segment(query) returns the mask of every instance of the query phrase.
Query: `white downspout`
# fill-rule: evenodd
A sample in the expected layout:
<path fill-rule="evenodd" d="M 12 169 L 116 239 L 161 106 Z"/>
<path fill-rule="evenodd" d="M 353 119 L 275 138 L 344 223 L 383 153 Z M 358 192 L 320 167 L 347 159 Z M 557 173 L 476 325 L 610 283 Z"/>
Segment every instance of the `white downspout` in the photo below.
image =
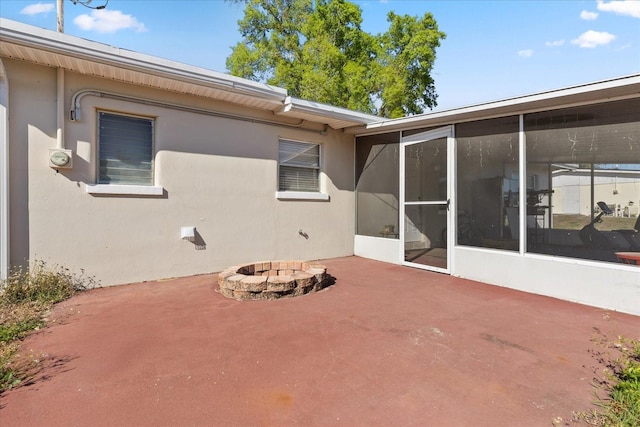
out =
<path fill-rule="evenodd" d="M 64 88 L 64 80 L 65 76 L 64 69 L 58 66 L 57 71 L 57 114 L 56 118 L 57 128 L 57 136 L 56 149 L 65 149 L 64 136 L 65 111 L 64 104 L 64 97 L 65 93 Z"/>
<path fill-rule="evenodd" d="M 57 81 L 56 85 L 57 97 L 57 109 L 56 122 L 57 126 L 56 139 L 56 149 L 65 149 L 64 138 L 64 122 L 65 118 L 64 103 L 64 79 L 65 75 L 63 67 L 57 67 Z M 57 12 L 57 32 L 64 33 L 64 0 L 56 0 Z"/>
<path fill-rule="evenodd" d="M 9 191 L 9 169 L 10 165 L 9 158 L 9 122 L 8 111 L 9 107 L 8 78 L 1 59 L 0 60 L 0 280 L 6 279 L 9 273 L 10 263 L 10 237 L 9 232 L 10 228 L 9 223 L 10 206 Z"/>

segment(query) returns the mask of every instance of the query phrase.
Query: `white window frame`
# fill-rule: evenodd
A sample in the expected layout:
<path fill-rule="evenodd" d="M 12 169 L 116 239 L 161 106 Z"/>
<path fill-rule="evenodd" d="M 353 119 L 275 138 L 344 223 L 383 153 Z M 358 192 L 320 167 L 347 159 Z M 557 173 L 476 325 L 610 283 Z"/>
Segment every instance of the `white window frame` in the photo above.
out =
<path fill-rule="evenodd" d="M 276 191 L 276 198 L 279 200 L 307 200 L 328 201 L 330 196 L 322 191 L 322 179 L 323 149 L 322 144 L 318 143 L 297 140 L 286 138 L 279 138 L 278 143 L 278 160 L 277 181 L 278 191 Z M 280 160 L 280 146 L 283 141 L 309 145 L 310 146 L 318 146 L 318 167 L 310 167 L 307 169 L 315 169 L 318 175 L 318 187 L 316 191 L 294 191 L 280 190 L 280 166 L 287 166 L 286 163 L 282 164 Z M 296 165 L 295 167 L 305 168 L 305 166 L 300 166 Z"/>
<path fill-rule="evenodd" d="M 103 195 L 128 195 L 151 196 L 162 196 L 164 193 L 164 187 L 155 185 L 155 167 L 154 163 L 155 147 L 155 118 L 151 117 L 116 112 L 104 110 L 98 110 L 96 116 L 97 131 L 96 136 L 96 181 L 99 181 L 100 175 L 100 138 L 99 133 L 100 119 L 100 115 L 104 113 L 109 115 L 135 118 L 147 120 L 151 121 L 151 184 L 134 184 L 120 183 L 116 184 L 104 183 L 98 183 L 91 185 L 87 185 L 86 190 L 88 194 Z"/>

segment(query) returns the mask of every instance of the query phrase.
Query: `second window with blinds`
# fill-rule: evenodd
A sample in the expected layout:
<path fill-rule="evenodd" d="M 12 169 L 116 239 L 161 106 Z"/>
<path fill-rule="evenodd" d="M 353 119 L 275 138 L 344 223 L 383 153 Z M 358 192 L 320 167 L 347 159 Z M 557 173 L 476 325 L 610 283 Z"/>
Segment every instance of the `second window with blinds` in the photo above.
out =
<path fill-rule="evenodd" d="M 279 192 L 319 192 L 320 152 L 320 145 L 310 143 L 280 139 L 279 144 Z"/>

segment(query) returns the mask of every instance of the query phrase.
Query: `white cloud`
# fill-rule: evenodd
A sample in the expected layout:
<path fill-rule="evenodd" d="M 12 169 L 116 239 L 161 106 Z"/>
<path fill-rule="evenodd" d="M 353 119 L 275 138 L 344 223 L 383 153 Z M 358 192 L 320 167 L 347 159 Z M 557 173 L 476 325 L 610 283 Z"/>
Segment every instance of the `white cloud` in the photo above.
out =
<path fill-rule="evenodd" d="M 584 20 L 596 20 L 598 16 L 598 13 L 594 12 L 591 12 L 584 10 L 580 13 L 580 18 Z"/>
<path fill-rule="evenodd" d="M 631 45 L 633 44 L 629 43 L 627 44 L 626 44 L 614 50 L 617 51 L 622 51 L 627 49 L 633 46 Z"/>
<path fill-rule="evenodd" d="M 616 37 L 615 35 L 605 32 L 599 32 L 590 30 L 580 35 L 577 39 L 572 40 L 571 43 L 575 44 L 582 48 L 594 48 L 598 46 L 605 45 L 613 41 Z"/>
<path fill-rule="evenodd" d="M 597 9 L 604 12 L 613 12 L 620 15 L 625 15 L 637 18 L 640 18 L 640 1 L 636 0 L 616 0 L 606 3 L 602 0 L 598 0 Z"/>
<path fill-rule="evenodd" d="M 544 44 L 547 46 L 550 47 L 558 47 L 564 45 L 565 41 L 563 38 L 562 40 L 548 41 Z"/>
<path fill-rule="evenodd" d="M 522 50 L 518 51 L 518 54 L 520 57 L 527 58 L 531 57 L 533 54 L 533 50 L 529 49 L 524 49 L 526 50 Z"/>
<path fill-rule="evenodd" d="M 144 24 L 140 22 L 134 16 L 124 14 L 120 11 L 116 10 L 109 10 L 103 9 L 101 10 L 93 10 L 90 15 L 84 14 L 80 15 L 74 19 L 74 23 L 82 29 L 88 31 L 96 31 L 102 33 L 112 33 L 124 29 L 133 29 L 139 32 L 146 31 Z"/>
<path fill-rule="evenodd" d="M 23 8 L 19 13 L 32 16 L 39 14 L 46 14 L 54 9 L 54 4 L 52 3 L 48 4 L 38 3 L 36 4 L 32 4 Z"/>

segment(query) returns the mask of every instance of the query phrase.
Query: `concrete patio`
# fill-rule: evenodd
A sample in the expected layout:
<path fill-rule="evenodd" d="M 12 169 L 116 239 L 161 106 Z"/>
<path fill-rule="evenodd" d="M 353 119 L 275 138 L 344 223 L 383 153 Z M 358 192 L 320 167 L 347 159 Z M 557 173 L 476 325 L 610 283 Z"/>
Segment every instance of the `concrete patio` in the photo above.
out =
<path fill-rule="evenodd" d="M 597 348 L 591 341 L 596 327 L 611 338 L 620 334 L 639 339 L 640 318 L 423 271 L 354 257 L 323 260 L 336 284 L 317 293 L 289 299 L 237 302 L 216 293 L 216 274 L 100 289 L 83 293 L 57 306 L 50 317 L 50 327 L 26 339 L 22 350 L 42 354 L 47 368 L 35 384 L 7 392 L 0 400 L 0 421 L 3 426 L 422 426 L 495 426 L 500 425 L 549 426 L 555 417 L 570 418 L 573 411 L 590 409 L 593 401 L 593 368 L 599 366 L 588 350 Z"/>

